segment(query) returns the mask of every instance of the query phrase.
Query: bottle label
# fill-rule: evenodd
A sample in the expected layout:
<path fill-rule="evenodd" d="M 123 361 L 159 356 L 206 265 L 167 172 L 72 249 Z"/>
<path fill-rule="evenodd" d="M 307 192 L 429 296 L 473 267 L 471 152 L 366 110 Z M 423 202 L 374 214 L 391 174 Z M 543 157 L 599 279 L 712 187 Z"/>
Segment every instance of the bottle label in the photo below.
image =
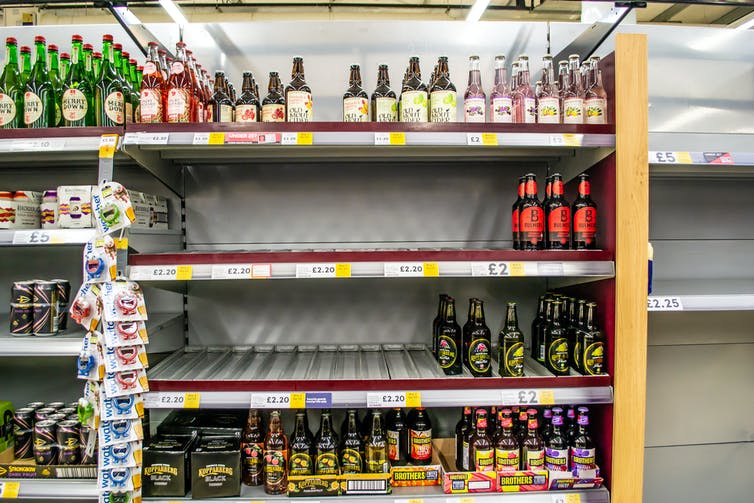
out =
<path fill-rule="evenodd" d="M 478 98 L 469 98 L 464 101 L 464 120 L 468 123 L 485 123 L 485 99 L 477 97 Z"/>
<path fill-rule="evenodd" d="M 167 100 L 167 121 L 170 123 L 185 123 L 190 122 L 190 106 L 191 100 L 189 90 L 181 88 L 174 88 L 169 90 Z"/>
<path fill-rule="evenodd" d="M 545 449 L 545 468 L 554 471 L 568 471 L 568 463 L 569 457 L 568 448 L 562 449 L 554 449 L 547 447 Z"/>
<path fill-rule="evenodd" d="M 550 366 L 558 372 L 566 372 L 568 369 L 568 343 L 566 338 L 558 338 L 551 343 L 547 351 L 547 356 Z"/>
<path fill-rule="evenodd" d="M 6 125 L 12 122 L 16 115 L 16 106 L 15 102 L 12 97 L 4 93 L 0 93 L 0 126 Z"/>
<path fill-rule="evenodd" d="M 264 456 L 263 445 L 262 443 L 254 443 L 250 444 L 244 444 L 242 449 L 243 469 L 246 474 L 255 475 L 260 475 L 263 470 L 263 460 Z"/>
<path fill-rule="evenodd" d="M 363 462 L 361 454 L 355 449 L 346 448 L 341 451 L 341 471 L 343 474 L 352 473 L 362 473 L 363 469 Z"/>
<path fill-rule="evenodd" d="M 174 61 L 171 65 L 171 74 L 179 74 L 183 73 L 185 69 L 184 64 L 180 61 Z"/>
<path fill-rule="evenodd" d="M 566 124 L 582 124 L 584 121 L 584 102 L 582 98 L 578 97 L 571 97 L 565 99 L 563 103 L 563 122 Z"/>
<path fill-rule="evenodd" d="M 124 100 L 123 93 L 119 91 L 109 93 L 104 102 L 104 109 L 106 116 L 115 124 L 123 124 L 124 120 Z"/>
<path fill-rule="evenodd" d="M 538 470 L 544 468 L 544 462 L 545 454 L 544 449 L 540 450 L 534 450 L 526 449 L 526 454 L 525 461 L 527 470 Z"/>
<path fill-rule="evenodd" d="M 375 100 L 375 105 L 376 109 L 375 112 L 376 122 L 398 122 L 398 107 L 396 98 L 390 97 L 377 97 Z"/>
<path fill-rule="evenodd" d="M 582 449 L 573 447 L 575 448 L 571 448 L 571 457 L 572 469 L 577 470 L 590 470 L 596 468 L 596 448 L 586 449 Z"/>
<path fill-rule="evenodd" d="M 456 91 L 444 90 L 442 91 L 435 91 L 430 94 L 430 122 L 456 122 L 457 118 L 457 114 Z"/>
<path fill-rule="evenodd" d="M 560 122 L 560 105 L 558 97 L 544 97 L 539 99 L 537 110 L 538 120 L 539 123 L 554 123 L 556 124 Z"/>
<path fill-rule="evenodd" d="M 236 105 L 235 116 L 235 122 L 255 122 L 258 120 L 257 115 L 257 109 L 256 105 L 245 104 Z"/>
<path fill-rule="evenodd" d="M 536 123 L 537 116 L 537 112 L 536 101 L 534 98 L 524 98 L 523 122 L 526 123 Z"/>
<path fill-rule="evenodd" d="M 288 122 L 311 122 L 313 119 L 313 106 L 311 97 L 311 93 L 304 91 L 290 91 L 286 93 L 287 117 Z"/>
<path fill-rule="evenodd" d="M 233 122 L 233 107 L 229 105 L 224 105 L 220 104 L 219 107 L 219 122 Z"/>
<path fill-rule="evenodd" d="M 458 356 L 456 344 L 452 337 L 445 335 L 441 335 L 438 340 L 437 346 L 437 357 L 441 368 L 446 369 L 452 367 L 456 362 Z"/>
<path fill-rule="evenodd" d="M 537 206 L 532 206 L 523 209 L 520 213 L 520 224 L 519 229 L 521 241 L 536 245 L 543 240 L 544 230 L 544 213 L 542 208 Z"/>
<path fill-rule="evenodd" d="M 491 362 L 490 347 L 490 342 L 486 339 L 472 339 L 468 352 L 468 361 L 472 371 L 479 373 L 485 373 L 489 371 Z"/>
<path fill-rule="evenodd" d="M 339 468 L 337 456 L 334 452 L 327 452 L 318 455 L 316 459 L 316 469 L 315 473 L 318 475 L 337 475 L 339 472 Z"/>
<path fill-rule="evenodd" d="M 520 453 L 519 449 L 512 450 L 496 449 L 495 450 L 495 469 L 498 471 L 515 471 L 519 469 L 520 463 Z"/>
<path fill-rule="evenodd" d="M 582 359 L 581 348 L 581 342 L 577 341 L 574 346 L 573 355 L 574 355 L 573 359 L 575 363 L 577 368 L 582 371 L 581 364 Z"/>
<path fill-rule="evenodd" d="M 125 105 L 125 122 L 128 123 L 133 123 L 133 106 L 131 102 L 126 100 Z"/>
<path fill-rule="evenodd" d="M 607 124 L 606 109 L 606 100 L 603 98 L 590 98 L 585 101 L 584 105 L 586 117 L 586 124 Z"/>
<path fill-rule="evenodd" d="M 83 92 L 78 89 L 70 88 L 64 91 L 61 102 L 63 118 L 69 122 L 75 122 L 84 119 L 88 110 L 88 103 L 86 97 Z"/>
<path fill-rule="evenodd" d="M 143 71 L 143 75 L 149 75 L 157 72 L 157 68 L 154 62 L 150 61 L 148 61 L 144 64 Z"/>
<path fill-rule="evenodd" d="M 464 470 L 469 470 L 469 444 L 468 442 L 465 438 L 462 445 L 462 466 Z"/>
<path fill-rule="evenodd" d="M 498 97 L 491 100 L 490 106 L 491 110 L 490 115 L 492 122 L 501 123 L 513 123 L 512 106 L 512 99 L 509 97 Z"/>
<path fill-rule="evenodd" d="M 604 372 L 604 342 L 597 342 L 589 345 L 585 348 L 583 356 L 583 365 L 582 367 L 585 373 L 589 375 L 598 375 Z"/>
<path fill-rule="evenodd" d="M 289 475 L 313 475 L 313 467 L 311 457 L 307 452 L 296 452 L 290 456 L 289 465 Z"/>
<path fill-rule="evenodd" d="M 517 234 L 519 231 L 519 212 L 518 208 L 512 211 L 512 231 L 514 235 L 514 239 L 518 238 Z"/>
<path fill-rule="evenodd" d="M 134 114 L 134 122 L 137 123 L 141 123 L 141 108 L 140 104 L 141 103 L 137 104 Z"/>
<path fill-rule="evenodd" d="M 408 429 L 408 436 L 410 458 L 413 460 L 429 460 L 432 456 L 432 430 L 418 430 Z"/>
<path fill-rule="evenodd" d="M 32 124 L 38 120 L 43 114 L 43 104 L 40 98 L 35 93 L 27 91 L 24 96 L 24 122 L 28 125 Z"/>
<path fill-rule="evenodd" d="M 386 455 L 386 449 L 380 446 L 366 445 L 365 448 L 366 463 L 367 473 L 388 473 L 390 469 Z"/>
<path fill-rule="evenodd" d="M 163 109 L 161 93 L 157 90 L 153 89 L 142 89 L 140 93 L 141 121 L 143 123 L 158 123 L 162 122 L 162 115 Z"/>
<path fill-rule="evenodd" d="M 270 488 L 283 489 L 287 487 L 286 480 L 287 450 L 283 451 L 279 450 L 266 450 L 264 454 L 264 464 L 265 482 L 266 486 Z"/>
<path fill-rule="evenodd" d="M 493 449 L 475 449 L 474 454 L 475 471 L 489 471 L 494 470 L 495 453 Z"/>
<path fill-rule="evenodd" d="M 505 348 L 504 359 L 505 364 L 504 367 L 506 377 L 519 377 L 523 376 L 524 366 L 524 352 L 525 350 L 523 342 L 517 342 Z"/>
<path fill-rule="evenodd" d="M 279 104 L 265 104 L 262 108 L 262 122 L 285 122 L 285 105 Z"/>
<path fill-rule="evenodd" d="M 574 241 L 583 241 L 588 245 L 592 244 L 595 240 L 597 229 L 597 210 L 593 207 L 584 207 L 577 209 L 573 217 L 573 223 Z"/>
<path fill-rule="evenodd" d="M 542 338 L 539 342 L 538 351 L 538 361 L 542 363 L 546 362 L 545 361 L 545 346 Z"/>
<path fill-rule="evenodd" d="M 366 98 L 358 97 L 350 97 L 343 100 L 343 122 L 369 122 L 368 101 Z"/>
<path fill-rule="evenodd" d="M 570 238 L 571 216 L 570 206 L 564 205 L 551 210 L 548 216 L 548 225 L 549 241 L 558 241 L 562 245 L 568 245 Z"/>
<path fill-rule="evenodd" d="M 386 434 L 388 445 L 388 459 L 391 461 L 395 461 L 400 460 L 401 445 L 400 444 L 400 432 L 395 430 L 388 430 Z"/>
<path fill-rule="evenodd" d="M 401 94 L 400 100 L 400 118 L 401 122 L 428 122 L 428 100 L 426 91 L 406 91 Z"/>

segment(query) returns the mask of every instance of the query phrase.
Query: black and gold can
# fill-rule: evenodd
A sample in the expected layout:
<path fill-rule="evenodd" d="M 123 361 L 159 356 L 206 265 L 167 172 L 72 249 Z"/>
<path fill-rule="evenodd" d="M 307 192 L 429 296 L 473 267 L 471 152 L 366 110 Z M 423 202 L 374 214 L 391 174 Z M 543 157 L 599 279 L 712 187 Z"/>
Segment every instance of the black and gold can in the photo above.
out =
<path fill-rule="evenodd" d="M 63 465 L 70 465 L 79 464 L 81 459 L 80 446 L 80 426 L 78 421 L 67 420 L 59 423 L 56 434 L 59 451 L 59 463 Z"/>
<path fill-rule="evenodd" d="M 38 465 L 52 465 L 57 463 L 58 457 L 58 451 L 56 434 L 57 432 L 57 425 L 54 421 L 46 420 L 35 423 L 33 439 L 34 443 L 33 451 L 35 460 Z"/>
<path fill-rule="evenodd" d="M 32 447 L 33 443 L 34 413 L 34 409 L 30 408 L 21 408 L 15 411 L 14 418 L 14 427 L 15 447 L 14 451 L 15 459 L 32 459 L 34 456 Z"/>

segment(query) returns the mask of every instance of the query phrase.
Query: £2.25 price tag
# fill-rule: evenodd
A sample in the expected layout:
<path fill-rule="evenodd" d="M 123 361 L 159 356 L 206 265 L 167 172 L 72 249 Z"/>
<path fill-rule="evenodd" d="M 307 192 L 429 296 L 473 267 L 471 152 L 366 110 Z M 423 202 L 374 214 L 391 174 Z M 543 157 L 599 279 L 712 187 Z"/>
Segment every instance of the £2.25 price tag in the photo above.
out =
<path fill-rule="evenodd" d="M 683 311 L 683 304 L 681 298 L 676 296 L 648 296 L 648 311 Z"/>

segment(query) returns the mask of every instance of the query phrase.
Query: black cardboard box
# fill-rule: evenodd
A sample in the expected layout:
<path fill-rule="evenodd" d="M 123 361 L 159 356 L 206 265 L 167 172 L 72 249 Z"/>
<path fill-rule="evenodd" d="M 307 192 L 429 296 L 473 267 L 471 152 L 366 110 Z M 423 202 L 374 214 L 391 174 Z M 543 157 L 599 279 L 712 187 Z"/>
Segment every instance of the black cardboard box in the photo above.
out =
<path fill-rule="evenodd" d="M 240 410 L 197 410 L 174 410 L 168 416 L 157 428 L 157 434 L 191 434 L 195 432 L 202 436 L 219 436 L 234 435 L 240 437 L 248 416 L 248 411 Z"/>
<path fill-rule="evenodd" d="M 155 496 L 184 496 L 190 488 L 190 454 L 191 448 L 196 439 L 196 435 L 158 435 L 152 438 L 143 451 L 143 494 L 148 497 Z"/>
<path fill-rule="evenodd" d="M 240 462 L 240 439 L 235 436 L 205 436 L 200 438 L 191 454 L 191 487 L 193 499 L 239 496 L 241 483 Z"/>

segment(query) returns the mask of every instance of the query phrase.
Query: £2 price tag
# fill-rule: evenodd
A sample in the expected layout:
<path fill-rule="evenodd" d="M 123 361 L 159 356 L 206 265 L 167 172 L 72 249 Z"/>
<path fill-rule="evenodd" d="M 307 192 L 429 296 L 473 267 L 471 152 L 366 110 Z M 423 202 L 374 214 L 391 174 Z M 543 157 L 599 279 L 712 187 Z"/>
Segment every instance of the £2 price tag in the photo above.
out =
<path fill-rule="evenodd" d="M 509 263 L 505 262 L 474 262 L 471 264 L 472 274 L 473 277 L 503 277 L 511 275 Z"/>

